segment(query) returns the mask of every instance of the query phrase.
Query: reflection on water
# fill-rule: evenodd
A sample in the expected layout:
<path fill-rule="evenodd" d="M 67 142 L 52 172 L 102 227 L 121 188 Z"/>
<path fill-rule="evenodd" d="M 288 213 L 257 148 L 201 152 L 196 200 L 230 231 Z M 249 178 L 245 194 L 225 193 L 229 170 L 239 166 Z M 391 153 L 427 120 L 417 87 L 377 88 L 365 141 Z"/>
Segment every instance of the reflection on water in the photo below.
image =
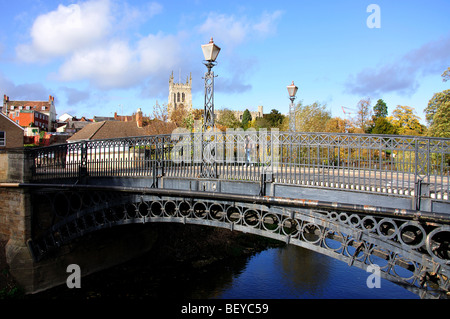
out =
<path fill-rule="evenodd" d="M 248 262 L 244 271 L 234 277 L 232 283 L 221 290 L 219 294 L 215 294 L 215 298 L 257 298 L 290 299 L 296 298 L 309 299 L 337 298 L 342 299 L 380 298 L 397 299 L 401 298 L 416 299 L 420 297 L 386 280 L 381 279 L 381 287 L 371 289 L 366 286 L 367 277 L 371 274 L 355 267 L 350 267 L 345 263 L 321 254 L 298 247 L 290 245 L 282 248 L 270 249 L 262 252 L 252 257 Z"/>
<path fill-rule="evenodd" d="M 306 249 L 290 245 L 280 248 L 269 249 L 256 254 L 249 258 L 244 257 L 214 264 L 205 268 L 194 269 L 185 265 L 155 265 L 151 256 L 145 256 L 139 259 L 100 273 L 83 278 L 81 289 L 69 289 L 64 285 L 36 295 L 32 298 L 106 299 L 111 298 L 150 299 L 170 297 L 174 300 L 187 298 L 202 299 L 254 298 L 259 299 L 324 299 L 333 298 L 346 299 L 383 298 L 387 299 L 418 298 L 418 296 L 386 280 L 381 279 L 381 288 L 367 288 L 366 281 L 370 273 L 355 267 L 350 267 L 345 263 Z"/>

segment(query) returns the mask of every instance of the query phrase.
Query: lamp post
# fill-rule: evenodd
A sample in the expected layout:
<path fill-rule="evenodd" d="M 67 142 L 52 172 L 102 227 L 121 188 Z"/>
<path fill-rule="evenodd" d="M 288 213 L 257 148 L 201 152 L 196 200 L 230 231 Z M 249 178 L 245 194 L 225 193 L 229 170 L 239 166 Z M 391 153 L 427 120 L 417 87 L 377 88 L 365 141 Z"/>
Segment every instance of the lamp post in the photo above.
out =
<path fill-rule="evenodd" d="M 293 80 L 292 84 L 287 86 L 289 97 L 291 101 L 289 108 L 289 127 L 290 131 L 295 132 L 296 130 L 295 110 L 294 102 L 298 89 L 297 85 L 296 87 Z"/>
<path fill-rule="evenodd" d="M 204 79 L 205 79 L 205 96 L 203 126 L 203 134 L 209 133 L 202 137 L 202 166 L 201 177 L 217 178 L 216 169 L 215 154 L 216 154 L 214 142 L 211 138 L 212 134 L 209 130 L 213 130 L 214 126 L 214 74 L 211 69 L 217 64 L 215 61 L 220 51 L 220 47 L 215 44 L 212 37 L 208 44 L 202 45 L 202 49 L 205 61 L 203 62 L 207 68 Z"/>
<path fill-rule="evenodd" d="M 212 128 L 214 127 L 214 72 L 212 72 L 212 68 L 217 64 L 215 61 L 220 51 L 220 47 L 218 47 L 214 42 L 212 37 L 208 44 L 202 45 L 202 48 L 205 60 L 204 63 L 208 70 L 205 74 L 205 92 L 204 115 L 204 121 L 203 128 L 205 132 L 209 127 Z"/>

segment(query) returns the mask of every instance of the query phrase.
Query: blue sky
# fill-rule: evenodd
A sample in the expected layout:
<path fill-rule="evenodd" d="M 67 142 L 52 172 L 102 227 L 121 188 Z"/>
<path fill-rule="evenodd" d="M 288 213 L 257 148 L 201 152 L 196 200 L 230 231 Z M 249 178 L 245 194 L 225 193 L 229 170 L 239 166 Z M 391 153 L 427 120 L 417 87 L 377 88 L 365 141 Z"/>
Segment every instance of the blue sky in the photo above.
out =
<path fill-rule="evenodd" d="M 412 106 L 424 123 L 424 110 L 433 94 L 449 88 L 448 82 L 442 82 L 441 74 L 450 64 L 450 0 L 413 1 L 408 0 L 272 1 L 214 1 L 198 0 L 188 1 L 50 0 L 1 0 L 0 7 L 0 93 L 8 95 L 11 100 L 46 100 L 49 95 L 54 95 L 59 116 L 66 112 L 76 116 L 112 116 L 114 112 L 130 114 L 140 107 L 147 114 L 151 114 L 155 103 L 166 104 L 168 97 L 168 79 L 173 70 L 175 79 L 184 82 L 191 72 L 193 79 L 193 103 L 195 108 L 203 108 L 203 77 L 205 70 L 201 48 L 212 37 L 221 50 L 215 70 L 215 107 L 242 110 L 256 110 L 258 105 L 263 105 L 265 113 L 274 108 L 287 114 L 289 102 L 286 88 L 293 80 L 299 88 L 296 102 L 326 104 L 333 116 L 344 116 L 341 106 L 356 110 L 358 100 L 371 97 L 373 106 L 380 97 L 387 103 L 390 112 L 398 105 Z M 380 28 L 368 28 L 367 21 L 373 12 L 366 12 L 369 4 L 377 4 L 380 10 Z"/>

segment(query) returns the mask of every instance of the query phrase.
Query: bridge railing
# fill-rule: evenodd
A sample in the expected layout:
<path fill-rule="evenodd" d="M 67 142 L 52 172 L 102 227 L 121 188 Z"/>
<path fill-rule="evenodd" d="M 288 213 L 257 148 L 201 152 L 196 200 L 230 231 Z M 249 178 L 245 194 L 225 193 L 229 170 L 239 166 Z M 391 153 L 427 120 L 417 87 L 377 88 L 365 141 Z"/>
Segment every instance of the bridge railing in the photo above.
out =
<path fill-rule="evenodd" d="M 188 133 L 182 130 L 169 135 L 163 135 L 77 142 L 32 149 L 30 153 L 33 161 L 33 177 L 34 181 L 67 178 L 78 178 L 83 176 L 100 177 L 153 177 L 160 175 L 175 177 L 198 178 L 202 175 L 202 164 L 207 163 L 213 167 L 218 179 L 259 181 L 263 173 L 272 175 L 273 182 L 331 188 L 351 189 L 367 192 L 388 193 L 410 196 L 415 194 L 429 196 L 439 200 L 449 201 L 450 183 L 450 139 L 433 138 L 412 136 L 399 136 L 356 134 L 283 132 L 276 130 L 230 130 L 226 132 Z"/>

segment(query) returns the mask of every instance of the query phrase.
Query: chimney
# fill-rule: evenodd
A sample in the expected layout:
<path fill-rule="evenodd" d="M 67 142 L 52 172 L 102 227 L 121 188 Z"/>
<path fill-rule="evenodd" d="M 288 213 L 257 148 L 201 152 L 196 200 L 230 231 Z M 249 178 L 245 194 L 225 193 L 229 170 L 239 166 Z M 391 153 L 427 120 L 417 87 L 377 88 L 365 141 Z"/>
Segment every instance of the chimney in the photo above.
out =
<path fill-rule="evenodd" d="M 138 128 L 142 128 L 143 126 L 143 117 L 142 113 L 141 108 L 138 108 L 136 115 L 136 120 L 137 126 Z"/>

